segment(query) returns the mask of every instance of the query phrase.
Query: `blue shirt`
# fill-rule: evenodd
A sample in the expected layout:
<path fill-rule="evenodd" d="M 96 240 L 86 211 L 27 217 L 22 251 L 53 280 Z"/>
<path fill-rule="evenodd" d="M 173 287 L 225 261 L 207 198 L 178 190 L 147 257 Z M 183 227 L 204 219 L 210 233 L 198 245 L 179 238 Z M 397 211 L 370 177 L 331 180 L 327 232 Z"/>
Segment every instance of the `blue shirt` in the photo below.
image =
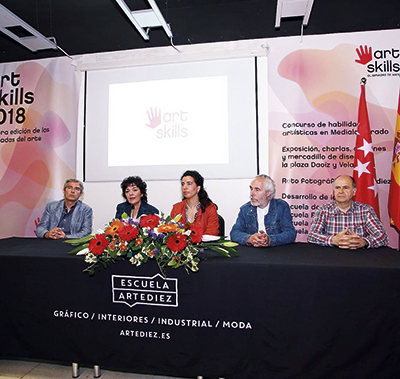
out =
<path fill-rule="evenodd" d="M 68 235 L 70 234 L 71 228 L 71 223 L 73 212 L 75 208 L 76 203 L 71 207 L 69 212 L 64 202 L 63 212 L 59 222 L 57 226 L 62 229 L 65 234 Z"/>

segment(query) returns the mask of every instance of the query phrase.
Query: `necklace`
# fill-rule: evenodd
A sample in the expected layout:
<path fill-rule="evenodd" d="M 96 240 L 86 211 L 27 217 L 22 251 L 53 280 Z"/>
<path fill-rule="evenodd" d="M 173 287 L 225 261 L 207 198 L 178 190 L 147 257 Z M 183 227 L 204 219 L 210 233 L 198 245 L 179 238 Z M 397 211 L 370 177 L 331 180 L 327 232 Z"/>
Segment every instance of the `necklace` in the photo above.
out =
<path fill-rule="evenodd" d="M 200 203 L 201 202 L 197 203 L 197 204 L 192 206 L 188 204 L 186 205 L 191 209 L 195 209 Z"/>

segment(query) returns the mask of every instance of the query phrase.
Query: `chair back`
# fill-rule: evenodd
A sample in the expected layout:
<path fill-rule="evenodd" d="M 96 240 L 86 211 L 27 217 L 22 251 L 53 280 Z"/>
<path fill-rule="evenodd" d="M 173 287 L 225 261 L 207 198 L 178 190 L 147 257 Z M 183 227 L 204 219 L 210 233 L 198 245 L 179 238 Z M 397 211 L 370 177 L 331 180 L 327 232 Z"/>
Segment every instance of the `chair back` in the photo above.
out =
<path fill-rule="evenodd" d="M 225 236 L 225 223 L 224 218 L 220 215 L 218 213 L 219 229 L 219 236 Z"/>

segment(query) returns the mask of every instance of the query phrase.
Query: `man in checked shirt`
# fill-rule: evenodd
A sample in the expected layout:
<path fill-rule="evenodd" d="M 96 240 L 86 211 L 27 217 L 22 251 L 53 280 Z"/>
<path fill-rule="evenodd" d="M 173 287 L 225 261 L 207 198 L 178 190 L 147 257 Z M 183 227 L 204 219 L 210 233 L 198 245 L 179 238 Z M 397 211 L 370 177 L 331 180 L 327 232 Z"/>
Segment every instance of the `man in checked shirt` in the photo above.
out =
<path fill-rule="evenodd" d="M 374 248 L 388 245 L 388 237 L 381 222 L 371 206 L 351 200 L 356 192 L 356 185 L 353 177 L 346 175 L 340 175 L 334 180 L 333 187 L 334 202 L 321 206 L 316 213 L 308 237 L 308 242 L 325 246 L 337 246 L 343 249 Z"/>

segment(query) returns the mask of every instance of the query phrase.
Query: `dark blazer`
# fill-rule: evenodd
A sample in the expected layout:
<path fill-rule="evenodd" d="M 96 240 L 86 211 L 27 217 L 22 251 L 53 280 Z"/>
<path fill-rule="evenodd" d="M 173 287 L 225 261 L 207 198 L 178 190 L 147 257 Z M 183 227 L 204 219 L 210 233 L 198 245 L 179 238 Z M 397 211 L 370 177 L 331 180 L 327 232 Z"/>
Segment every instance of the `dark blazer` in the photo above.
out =
<path fill-rule="evenodd" d="M 128 202 L 126 201 L 117 205 L 115 218 L 120 219 L 123 213 L 127 213 L 129 217 L 130 217 L 133 206 Z M 148 202 L 141 201 L 141 203 L 138 214 L 138 217 L 142 215 L 151 214 L 159 214 L 159 210 L 153 206 L 147 203 Z"/>

